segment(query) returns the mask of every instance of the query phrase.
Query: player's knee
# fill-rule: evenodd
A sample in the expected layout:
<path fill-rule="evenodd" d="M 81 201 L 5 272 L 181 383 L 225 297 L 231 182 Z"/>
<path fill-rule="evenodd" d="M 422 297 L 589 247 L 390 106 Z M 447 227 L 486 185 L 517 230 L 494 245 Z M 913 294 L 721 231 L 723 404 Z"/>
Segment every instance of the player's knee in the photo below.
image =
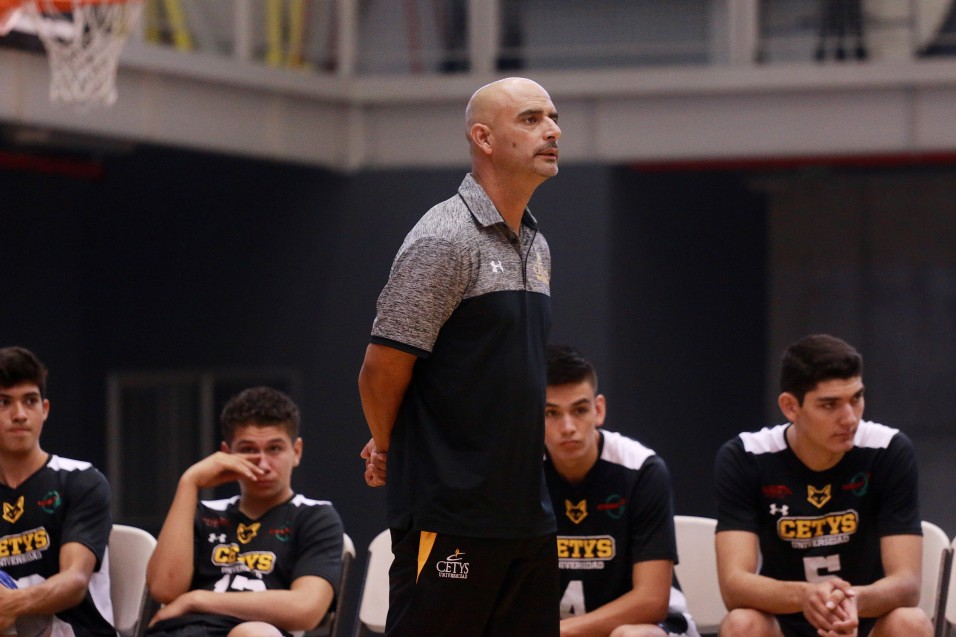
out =
<path fill-rule="evenodd" d="M 934 631 L 932 623 L 924 611 L 916 607 L 899 607 L 879 619 L 871 633 L 871 637 L 894 637 L 898 635 L 905 635 L 909 637 L 931 637 Z"/>
<path fill-rule="evenodd" d="M 740 608 L 732 610 L 727 614 L 721 624 L 719 633 L 719 637 L 772 637 L 778 633 L 776 626 L 776 620 L 769 614 L 753 609 Z"/>
<path fill-rule="evenodd" d="M 282 637 L 281 631 L 271 624 L 265 622 L 253 621 L 249 621 L 239 624 L 230 630 L 227 637 Z"/>
<path fill-rule="evenodd" d="M 655 625 L 647 624 L 642 624 L 638 625 L 627 625 L 619 626 L 611 632 L 609 637 L 665 637 L 668 635 L 662 629 Z"/>

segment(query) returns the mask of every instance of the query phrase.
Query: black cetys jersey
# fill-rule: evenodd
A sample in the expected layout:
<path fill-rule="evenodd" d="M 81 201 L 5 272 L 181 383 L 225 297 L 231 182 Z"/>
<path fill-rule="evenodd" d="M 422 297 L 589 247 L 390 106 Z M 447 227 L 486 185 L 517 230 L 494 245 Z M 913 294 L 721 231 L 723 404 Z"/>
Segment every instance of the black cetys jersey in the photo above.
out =
<path fill-rule="evenodd" d="M 201 502 L 198 508 L 195 523 L 195 567 L 191 589 L 204 589 L 218 592 L 259 591 L 277 589 L 288 590 L 295 579 L 304 576 L 317 576 L 327 580 L 335 591 L 338 586 L 342 560 L 343 530 L 339 515 L 328 501 L 311 500 L 301 495 L 296 495 L 254 520 L 247 517 L 239 510 L 239 497 Z"/>
<path fill-rule="evenodd" d="M 906 436 L 894 428 L 862 420 L 855 435 L 853 448 L 833 467 L 824 471 L 812 471 L 798 459 L 787 443 L 785 433 L 789 423 L 741 435 L 724 444 L 717 457 L 715 477 L 718 499 L 718 531 L 739 530 L 757 533 L 762 557 L 761 574 L 780 580 L 817 582 L 835 575 L 855 585 L 866 585 L 884 576 L 880 550 L 880 538 L 891 535 L 922 534 L 917 491 L 917 471 L 912 445 Z"/>
<path fill-rule="evenodd" d="M 677 561 L 670 478 L 666 464 L 655 452 L 636 441 L 615 432 L 600 430 L 599 459 L 581 483 L 571 485 L 559 475 L 548 457 L 545 461 L 545 474 L 558 526 L 558 550 L 562 592 L 561 609 L 562 617 L 590 612 L 630 591 L 633 587 L 632 566 L 640 561 L 661 560 Z M 682 613 L 687 610 L 683 595 L 676 589 L 671 590 L 670 613 Z"/>
<path fill-rule="evenodd" d="M 2 505 L 2 518 L 0 522 L 0 568 L 16 579 L 19 587 L 35 585 L 58 573 L 60 569 L 60 549 L 65 544 L 75 542 L 86 546 L 97 559 L 87 592 L 80 604 L 57 614 L 52 625 L 51 637 L 86 636 L 115 637 L 116 633 L 112 626 L 112 611 L 108 568 L 107 547 L 112 524 L 110 514 L 110 488 L 104 476 L 88 463 L 50 455 L 45 465 L 16 488 L 0 484 L 0 501 Z"/>

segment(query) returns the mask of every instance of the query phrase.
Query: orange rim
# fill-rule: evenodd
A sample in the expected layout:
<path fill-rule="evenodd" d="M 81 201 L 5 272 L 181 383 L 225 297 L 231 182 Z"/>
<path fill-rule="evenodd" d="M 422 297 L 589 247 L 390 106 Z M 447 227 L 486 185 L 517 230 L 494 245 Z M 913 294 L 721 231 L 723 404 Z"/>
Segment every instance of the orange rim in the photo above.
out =
<path fill-rule="evenodd" d="M 19 8 L 22 3 L 22 0 L 0 0 L 0 37 L 5 36 L 12 26 L 12 23 L 8 25 L 8 19 L 12 17 L 14 12 Z"/>
<path fill-rule="evenodd" d="M 15 7 L 29 3 L 33 4 L 42 12 L 52 6 L 56 10 L 60 12 L 66 13 L 70 12 L 78 5 L 117 4 L 125 4 L 130 0 L 0 0 L 0 4 L 5 3 L 11 4 Z"/>

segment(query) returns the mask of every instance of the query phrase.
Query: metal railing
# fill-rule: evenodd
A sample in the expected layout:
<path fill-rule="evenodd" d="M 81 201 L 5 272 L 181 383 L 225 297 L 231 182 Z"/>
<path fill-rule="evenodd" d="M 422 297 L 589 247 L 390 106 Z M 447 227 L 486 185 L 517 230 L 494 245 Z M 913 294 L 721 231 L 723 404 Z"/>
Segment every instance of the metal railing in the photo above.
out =
<path fill-rule="evenodd" d="M 832 62 L 862 58 L 874 60 L 911 58 L 928 52 L 949 53 L 956 33 L 948 23 L 953 0 L 594 0 L 585 3 L 566 0 L 245 0 L 147 0 L 142 37 L 146 43 L 186 52 L 200 52 L 248 63 L 340 77 L 379 75 L 420 75 L 524 69 L 634 68 L 673 65 L 759 64 L 785 62 Z"/>

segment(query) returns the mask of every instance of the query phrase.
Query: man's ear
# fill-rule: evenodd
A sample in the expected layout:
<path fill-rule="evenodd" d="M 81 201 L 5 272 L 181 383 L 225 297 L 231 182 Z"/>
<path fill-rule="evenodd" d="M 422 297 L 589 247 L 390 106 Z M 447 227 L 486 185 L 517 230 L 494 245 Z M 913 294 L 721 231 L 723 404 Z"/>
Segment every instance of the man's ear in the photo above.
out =
<path fill-rule="evenodd" d="M 481 123 L 474 123 L 469 131 L 469 135 L 473 144 L 482 152 L 486 154 L 490 153 L 492 149 L 491 136 L 490 128 L 486 125 Z"/>
<path fill-rule="evenodd" d="M 594 403 L 596 415 L 596 426 L 600 427 L 604 424 L 606 413 L 606 400 L 604 394 L 599 394 L 595 396 Z"/>
<path fill-rule="evenodd" d="M 224 441 L 221 442 L 220 450 L 225 453 L 231 453 L 231 449 L 229 445 Z"/>
<path fill-rule="evenodd" d="M 778 406 L 783 414 L 789 422 L 794 422 L 799 415 L 801 406 L 799 401 L 795 395 L 789 392 L 783 392 L 778 397 Z"/>
<path fill-rule="evenodd" d="M 295 456 L 295 458 L 293 466 L 295 467 L 299 466 L 301 460 L 303 449 L 303 442 L 301 437 L 297 437 L 293 443 L 293 449 Z"/>

